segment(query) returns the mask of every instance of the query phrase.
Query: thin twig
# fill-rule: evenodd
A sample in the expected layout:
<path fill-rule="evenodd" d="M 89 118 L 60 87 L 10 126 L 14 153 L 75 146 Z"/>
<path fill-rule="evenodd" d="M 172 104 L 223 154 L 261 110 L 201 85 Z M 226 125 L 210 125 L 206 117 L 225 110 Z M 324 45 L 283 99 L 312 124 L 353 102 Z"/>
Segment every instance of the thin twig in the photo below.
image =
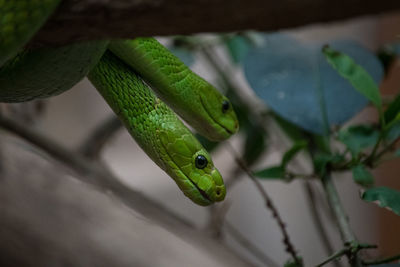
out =
<path fill-rule="evenodd" d="M 306 200 L 308 203 L 307 207 L 308 206 L 310 210 L 313 221 L 320 238 L 321 238 L 322 243 L 327 254 L 329 255 L 333 254 L 334 250 L 332 245 L 326 232 L 323 226 L 323 223 L 319 213 L 317 209 L 316 204 L 317 203 L 315 197 L 312 187 L 311 183 L 307 180 L 303 185 L 304 189 L 306 193 Z M 337 262 L 333 262 L 335 266 L 339 267 L 341 265 Z"/>
<path fill-rule="evenodd" d="M 244 248 L 252 254 L 259 260 L 265 264 L 267 266 L 272 267 L 276 267 L 281 266 L 273 260 L 268 256 L 266 255 L 249 240 L 239 231 L 230 223 L 227 221 L 225 221 L 224 226 L 225 231 L 227 231 L 233 239 L 235 239 Z"/>
<path fill-rule="evenodd" d="M 263 198 L 265 202 L 266 206 L 272 213 L 273 217 L 277 222 L 283 236 L 283 241 L 287 251 L 292 257 L 294 262 L 300 266 L 302 265 L 297 255 L 294 245 L 291 243 L 290 238 L 286 230 L 286 225 L 283 221 L 279 213 L 272 200 L 267 193 L 261 184 L 254 176 L 251 171 L 246 164 L 240 157 L 234 148 L 227 141 L 227 146 L 229 149 L 236 162 L 253 182 Z"/>
<path fill-rule="evenodd" d="M 297 256 L 296 251 L 293 245 L 290 240 L 289 236 L 285 228 L 286 226 L 281 218 L 277 209 L 268 195 L 262 186 L 259 182 L 253 175 L 251 171 L 248 167 L 244 160 L 242 160 L 234 148 L 227 142 L 227 147 L 230 149 L 233 156 L 238 165 L 247 175 L 254 183 L 257 188 L 264 199 L 266 204 L 267 208 L 270 209 L 280 228 L 284 238 L 283 241 L 285 245 L 287 251 L 292 257 L 294 261 L 300 266 L 300 261 Z M 208 61 L 218 74 L 230 88 L 232 88 L 235 92 L 240 91 L 231 80 L 219 64 L 217 63 L 216 58 L 211 51 L 209 47 L 202 46 L 201 49 L 202 52 Z M 260 125 L 264 125 L 261 122 Z M 259 118 L 258 116 L 255 118 Z M 234 180 L 231 181 L 234 182 Z"/>
<path fill-rule="evenodd" d="M 363 261 L 363 264 L 368 265 L 375 265 L 387 263 L 392 262 L 396 260 L 400 260 L 400 254 L 398 255 L 397 255 L 390 257 L 379 260 L 367 261 Z"/>
<path fill-rule="evenodd" d="M 342 249 L 330 256 L 325 260 L 319 264 L 317 265 L 316 266 L 316 267 L 320 267 L 332 261 L 337 259 L 338 258 L 339 258 L 344 255 L 348 252 L 348 248 L 344 248 Z"/>
<path fill-rule="evenodd" d="M 386 153 L 390 151 L 395 149 L 396 144 L 400 139 L 400 138 L 398 138 L 394 140 L 384 148 L 371 159 L 371 160 L 378 161 L 374 164 L 379 164 L 379 159 Z M 368 164 L 368 157 L 365 161 L 366 164 Z"/>
<path fill-rule="evenodd" d="M 356 240 L 355 236 L 349 224 L 348 219 L 345 212 L 340 200 L 338 193 L 330 175 L 327 175 L 321 178 L 322 182 L 329 203 L 334 212 L 343 242 L 346 244 L 350 244 L 352 242 Z"/>
<path fill-rule="evenodd" d="M 118 130 L 122 128 L 122 123 L 115 115 L 111 115 L 110 117 L 105 120 L 93 130 L 86 140 L 82 144 L 79 150 L 85 157 L 92 159 L 97 159 L 100 155 L 102 149 L 107 142 Z"/>
<path fill-rule="evenodd" d="M 363 263 L 359 257 L 355 259 L 354 257 L 355 257 L 360 250 L 365 249 L 372 249 L 370 248 L 376 249 L 377 247 L 376 245 L 364 244 L 355 243 L 351 246 L 346 246 L 337 252 L 330 256 L 325 260 L 321 263 L 316 266 L 317 267 L 323 266 L 324 265 L 344 255 L 345 255 L 349 258 L 354 258 L 351 264 L 351 266 L 363 266 Z"/>
<path fill-rule="evenodd" d="M 370 154 L 364 161 L 364 163 L 370 166 L 372 165 L 373 160 L 374 160 L 380 144 L 383 140 L 384 135 L 383 132 L 380 132 L 379 137 Z"/>

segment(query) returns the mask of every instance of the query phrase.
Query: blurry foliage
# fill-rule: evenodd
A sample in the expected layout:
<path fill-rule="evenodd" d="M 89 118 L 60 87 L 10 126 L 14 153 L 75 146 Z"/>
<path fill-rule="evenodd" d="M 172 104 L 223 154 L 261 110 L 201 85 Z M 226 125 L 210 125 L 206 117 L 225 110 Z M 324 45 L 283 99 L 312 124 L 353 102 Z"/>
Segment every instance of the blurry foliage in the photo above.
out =
<path fill-rule="evenodd" d="M 271 179 L 289 182 L 297 178 L 310 178 L 319 179 L 334 172 L 351 172 L 354 182 L 366 189 L 360 198 L 368 202 L 377 202 L 382 207 L 388 208 L 400 216 L 400 192 L 386 187 L 374 187 L 375 180 L 371 170 L 386 160 L 400 156 L 400 149 L 396 150 L 396 144 L 400 137 L 400 93 L 389 103 L 384 106 L 379 90 L 379 85 L 392 64 L 400 53 L 400 46 L 396 45 L 384 47 L 376 54 L 354 41 L 337 40 L 328 44 L 302 43 L 292 37 L 282 34 L 239 33 L 222 35 L 210 41 L 195 37 L 179 37 L 179 46 L 185 46 L 193 51 L 202 51 L 211 47 L 223 47 L 233 66 L 241 67 L 250 86 L 269 109 L 266 118 L 264 114 L 257 119 L 252 108 L 242 100 L 238 91 L 229 81 L 229 77 L 222 77 L 222 85 L 236 110 L 245 142 L 242 152 L 242 156 L 249 166 L 255 163 L 268 147 L 268 131 L 264 124 L 268 120 L 273 121 L 279 126 L 288 139 L 292 141 L 292 146 L 283 153 L 280 164 L 266 167 L 252 174 L 262 179 Z M 342 126 L 370 103 L 375 106 L 380 120 L 374 123 Z M 291 172 L 288 167 L 301 150 L 310 157 L 315 170 L 310 174 L 298 174 Z M 208 144 L 201 138 L 202 143 L 210 150 L 219 144 Z M 298 266 L 289 260 L 284 266 Z M 357 244 L 351 248 L 358 248 Z"/>
<path fill-rule="evenodd" d="M 362 199 L 366 201 L 373 202 L 377 203 L 380 207 L 388 208 L 396 214 L 400 216 L 400 192 L 387 187 L 377 187 L 366 190 L 362 195 Z"/>
<path fill-rule="evenodd" d="M 265 35 L 264 44 L 250 51 L 243 62 L 244 71 L 249 84 L 258 96 L 273 110 L 283 118 L 310 132 L 318 134 L 327 134 L 332 126 L 343 124 L 351 118 L 368 104 L 368 100 L 352 88 L 352 84 L 338 74 L 326 61 L 321 51 L 323 44 L 303 44 L 288 36 L 280 34 Z M 379 83 L 383 78 L 383 68 L 375 55 L 357 43 L 348 41 L 334 41 L 331 46 L 351 55 L 362 66 L 369 72 L 373 74 L 373 80 Z M 347 71 L 347 66 L 341 64 L 340 69 Z M 363 78 L 357 81 L 364 82 Z"/>

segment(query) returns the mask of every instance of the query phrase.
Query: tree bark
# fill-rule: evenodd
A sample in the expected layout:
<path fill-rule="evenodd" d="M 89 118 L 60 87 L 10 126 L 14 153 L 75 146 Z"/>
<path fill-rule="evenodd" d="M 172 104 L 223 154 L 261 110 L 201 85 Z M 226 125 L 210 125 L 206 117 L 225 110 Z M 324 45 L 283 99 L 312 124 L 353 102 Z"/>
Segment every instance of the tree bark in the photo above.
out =
<path fill-rule="evenodd" d="M 58 45 L 80 40 L 93 40 L 115 38 L 130 38 L 142 36 L 189 34 L 204 32 L 224 32 L 246 30 L 251 30 L 273 31 L 281 29 L 302 26 L 313 23 L 327 22 L 352 18 L 359 16 L 379 14 L 385 12 L 392 12 L 400 9 L 400 0 L 384 0 L 380 1 L 370 0 L 282 0 L 278 1 L 258 0 L 232 0 L 228 1 L 220 0 L 93 0 L 64 0 L 55 13 L 35 37 L 35 43 L 51 45 Z"/>

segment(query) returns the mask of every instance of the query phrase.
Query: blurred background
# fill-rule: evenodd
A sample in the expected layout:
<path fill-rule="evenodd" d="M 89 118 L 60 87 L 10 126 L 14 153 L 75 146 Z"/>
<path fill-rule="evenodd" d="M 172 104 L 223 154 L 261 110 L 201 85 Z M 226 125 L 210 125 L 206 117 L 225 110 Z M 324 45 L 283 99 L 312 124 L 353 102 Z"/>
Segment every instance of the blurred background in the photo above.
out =
<path fill-rule="evenodd" d="M 2 169 L 21 174 L 15 180 L 4 174 L 0 198 L 5 205 L 0 207 L 3 229 L 15 229 L 0 234 L 8 245 L 3 244 L 3 252 L 9 253 L 10 257 L 4 257 L 4 263 L 29 265 L 22 259 L 45 254 L 50 265 L 43 264 L 38 266 L 58 266 L 62 257 L 64 266 L 68 266 L 67 256 L 80 258 L 80 266 L 107 266 L 108 259 L 116 255 L 122 266 L 196 266 L 192 259 L 203 258 L 202 266 L 225 266 L 222 262 L 213 260 L 206 252 L 200 250 L 193 255 L 180 256 L 188 245 L 168 231 L 163 230 L 125 207 L 108 195 L 100 194 L 94 189 L 76 181 L 67 169 L 36 148 L 2 131 Z M 228 141 L 217 146 L 212 153 L 214 163 L 227 181 L 236 180 L 228 189 L 226 201 L 211 208 L 196 206 L 180 192 L 173 181 L 151 161 L 132 139 L 125 129 L 120 128 L 106 145 L 101 157 L 122 182 L 165 206 L 201 229 L 214 233 L 218 242 L 224 242 L 239 256 L 255 266 L 269 266 L 267 262 L 248 250 L 255 247 L 281 266 L 290 256 L 285 252 L 280 230 L 253 183 L 238 168 L 229 146 L 234 147 L 236 151 L 242 152 L 246 143 L 246 134 L 241 131 Z M 38 113 L 37 104 L 3 105 L 2 110 L 8 114 L 18 113 L 20 108 L 33 119 L 21 118 L 24 123 L 72 150 L 77 148 L 97 126 L 112 116 L 111 110 L 88 80 L 84 79 L 70 90 L 58 96 L 42 101 Z M 291 240 L 307 266 L 316 265 L 328 256 L 314 223 L 310 209 L 310 200 L 301 178 L 288 183 L 277 180 L 260 180 L 277 207 L 287 227 Z M 358 238 L 365 243 L 377 244 L 379 249 L 368 251 L 371 256 L 385 256 L 399 253 L 400 218 L 392 213 L 360 199 L 360 187 L 351 180 L 351 173 L 334 174 L 335 182 L 352 226 Z M 338 23 L 311 26 L 279 32 L 304 44 L 323 44 L 340 39 L 355 41 L 371 51 L 376 51 L 386 44 L 399 41 L 400 14 L 361 18 Z M 237 87 L 241 89 L 240 95 L 246 103 L 251 103 L 254 110 L 262 110 L 268 107 L 252 90 L 243 70 L 243 64 L 234 64 L 224 43 L 212 46 L 212 51 Z M 284 152 L 290 147 L 290 143 L 276 125 L 269 125 L 267 118 L 265 122 L 271 131 L 260 146 L 266 146 L 251 168 L 255 170 L 279 163 Z M 324 227 L 336 251 L 341 248 L 341 240 L 332 216 L 326 209 L 327 204 L 319 184 L 313 182 L 315 208 L 321 211 Z M 374 172 L 377 184 L 400 189 L 398 177 L 400 160 L 395 160 L 379 166 Z M 192 52 L 190 56 L 192 70 L 220 88 L 219 76 L 201 52 Z M 399 65 L 395 62 L 384 80 L 381 90 L 384 95 L 395 95 L 399 93 L 400 75 Z M 359 109 L 346 123 L 377 121 L 375 108 L 367 106 Z M 293 168 L 309 174 L 313 168 L 306 155 L 301 153 L 296 156 Z M 251 246 L 243 245 L 232 232 L 233 228 L 250 242 Z M 207 34 L 196 36 L 204 40 L 215 40 L 215 36 Z M 172 45 L 171 38 L 158 38 L 163 44 Z M 34 241 L 39 239 L 46 245 L 42 250 Z M 63 251 L 63 256 L 51 254 L 54 247 L 56 251 Z M 58 234 L 63 235 L 63 243 L 53 236 Z M 18 227 L 30 229 L 22 235 Z M 97 244 L 97 252 L 90 249 L 93 243 Z M 214 223 L 223 218 L 225 226 Z M 60 176 L 50 179 L 55 170 Z M 135 233 L 134 227 L 140 227 L 140 233 Z M 93 261 L 93 255 L 104 255 Z M 30 250 L 31 256 L 23 254 Z M 347 266 L 344 258 L 341 265 Z M 47 169 L 43 173 L 38 168 Z"/>

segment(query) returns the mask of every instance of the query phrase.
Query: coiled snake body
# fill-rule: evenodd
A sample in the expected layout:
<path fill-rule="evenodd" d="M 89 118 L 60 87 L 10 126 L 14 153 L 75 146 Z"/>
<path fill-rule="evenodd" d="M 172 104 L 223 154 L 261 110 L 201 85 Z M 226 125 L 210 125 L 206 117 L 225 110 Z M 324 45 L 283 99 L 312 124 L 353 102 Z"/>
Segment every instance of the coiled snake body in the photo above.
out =
<path fill-rule="evenodd" d="M 210 156 L 189 130 L 177 117 L 167 104 L 202 135 L 212 140 L 224 140 L 237 131 L 238 127 L 236 116 L 228 100 L 211 85 L 193 72 L 153 38 L 139 38 L 132 40 L 108 41 L 98 41 L 79 43 L 57 48 L 42 48 L 34 50 L 23 50 L 22 48 L 42 25 L 58 4 L 60 0 L 28 0 L 14 1 L 0 0 L 0 102 L 19 102 L 57 95 L 69 89 L 86 75 L 122 121 L 130 133 L 142 148 L 156 164 L 171 176 L 186 196 L 199 205 L 208 205 L 224 199 L 226 192 L 221 175 L 214 166 Z M 143 80 L 150 85 L 160 99 L 150 90 Z"/>

